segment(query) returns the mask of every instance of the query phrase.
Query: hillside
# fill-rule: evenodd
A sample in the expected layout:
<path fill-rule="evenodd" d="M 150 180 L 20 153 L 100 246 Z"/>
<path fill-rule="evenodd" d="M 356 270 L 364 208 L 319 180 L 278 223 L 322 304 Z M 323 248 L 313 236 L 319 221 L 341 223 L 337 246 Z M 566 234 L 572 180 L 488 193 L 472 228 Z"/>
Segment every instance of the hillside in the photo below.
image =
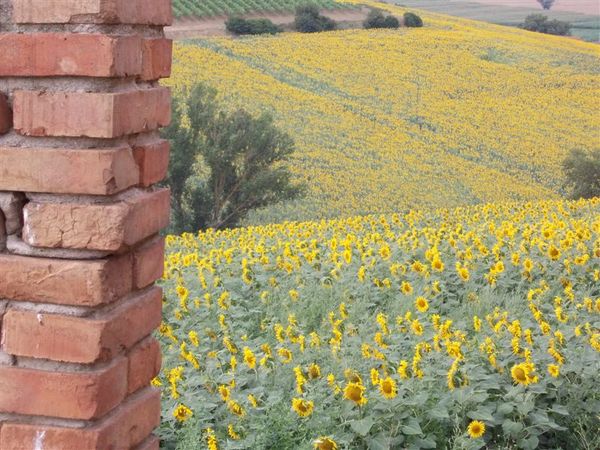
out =
<path fill-rule="evenodd" d="M 217 87 L 226 105 L 273 112 L 279 125 L 290 133 L 298 144 L 292 167 L 297 177 L 308 185 L 308 197 L 296 204 L 279 206 L 253 216 L 252 222 L 318 218 L 401 210 L 408 207 L 437 207 L 509 200 L 549 199 L 559 197 L 562 180 L 560 164 L 571 148 L 598 148 L 600 59 L 600 47 L 587 43 L 423 12 L 426 28 L 391 31 L 344 31 L 311 35 L 288 33 L 280 36 L 233 40 L 221 38 L 184 43 L 175 46 L 173 77 L 167 82 L 177 90 L 200 80 Z M 389 10 L 401 15 L 403 8 L 386 6 Z"/>
<path fill-rule="evenodd" d="M 313 3 L 324 9 L 334 9 L 343 7 L 334 0 L 227 0 L 173 0 L 173 9 L 175 17 L 179 18 L 190 17 L 206 17 L 235 14 L 244 14 L 252 12 L 286 12 L 293 11 L 296 6 L 308 3 Z"/>

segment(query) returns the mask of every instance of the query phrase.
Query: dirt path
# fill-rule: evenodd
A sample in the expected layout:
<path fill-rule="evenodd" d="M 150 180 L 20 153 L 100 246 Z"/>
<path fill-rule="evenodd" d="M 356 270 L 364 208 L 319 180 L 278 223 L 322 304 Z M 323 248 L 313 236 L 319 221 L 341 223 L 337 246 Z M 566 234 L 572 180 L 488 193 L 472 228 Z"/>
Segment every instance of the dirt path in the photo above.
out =
<path fill-rule="evenodd" d="M 186 39 L 211 36 L 224 36 L 228 35 L 225 25 L 226 16 L 219 16 L 206 19 L 184 19 L 176 21 L 173 26 L 167 27 L 165 30 L 167 37 L 174 39 Z M 362 23 L 368 14 L 368 10 L 356 10 L 343 10 L 323 11 L 322 14 L 333 19 L 339 23 L 341 28 L 348 28 Z M 254 13 L 243 16 L 246 18 L 265 18 L 269 19 L 274 23 L 289 29 L 294 20 L 294 13 Z"/>
<path fill-rule="evenodd" d="M 600 15 L 600 0 L 556 0 L 551 10 L 554 11 L 564 11 L 577 12 L 585 14 Z M 537 1 L 538 0 L 471 0 L 477 3 L 492 5 L 499 5 L 517 7 L 525 7 L 538 8 L 542 11 L 541 7 Z"/>

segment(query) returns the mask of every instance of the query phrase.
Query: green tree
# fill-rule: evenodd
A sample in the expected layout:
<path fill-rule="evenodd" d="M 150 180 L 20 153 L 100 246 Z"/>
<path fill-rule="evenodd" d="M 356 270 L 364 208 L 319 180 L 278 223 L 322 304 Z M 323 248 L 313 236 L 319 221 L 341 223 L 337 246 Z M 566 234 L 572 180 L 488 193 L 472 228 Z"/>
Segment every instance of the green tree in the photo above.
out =
<path fill-rule="evenodd" d="M 537 0 L 539 4 L 544 8 L 542 9 L 548 10 L 552 7 L 555 1 L 556 0 Z"/>
<path fill-rule="evenodd" d="M 407 27 L 423 27 L 423 21 L 420 16 L 417 15 L 411 12 L 406 12 L 403 17 L 404 21 L 404 26 Z"/>
<path fill-rule="evenodd" d="M 571 152 L 569 156 L 563 163 L 563 167 L 566 178 L 565 187 L 574 199 L 600 197 L 600 149 L 589 153 L 580 150 L 576 150 Z"/>
<path fill-rule="evenodd" d="M 555 20 L 548 20 L 548 17 L 541 14 L 531 14 L 525 18 L 525 20 L 521 27 L 529 31 L 531 31 L 555 35 L 570 35 L 571 24 L 567 22 L 554 19 Z"/>
<path fill-rule="evenodd" d="M 392 15 L 385 16 L 382 10 L 376 9 L 372 9 L 363 23 L 364 29 L 387 28 L 399 28 L 400 24 L 398 19 Z"/>
<path fill-rule="evenodd" d="M 294 30 L 305 33 L 311 33 L 335 30 L 337 25 L 334 20 L 320 14 L 320 10 L 316 5 L 308 4 L 296 8 L 296 12 L 294 24 Z"/>
<path fill-rule="evenodd" d="M 292 183 L 290 172 L 285 164 L 294 150 L 293 140 L 274 126 L 272 117 L 266 114 L 254 117 L 244 110 L 229 112 L 221 110 L 216 98 L 216 91 L 199 83 L 182 99 L 174 99 L 172 124 L 162 133 L 171 143 L 170 167 L 167 182 L 172 191 L 173 205 L 172 232 L 210 228 L 223 228 L 236 226 L 250 210 L 296 198 L 302 193 L 302 187 Z"/>

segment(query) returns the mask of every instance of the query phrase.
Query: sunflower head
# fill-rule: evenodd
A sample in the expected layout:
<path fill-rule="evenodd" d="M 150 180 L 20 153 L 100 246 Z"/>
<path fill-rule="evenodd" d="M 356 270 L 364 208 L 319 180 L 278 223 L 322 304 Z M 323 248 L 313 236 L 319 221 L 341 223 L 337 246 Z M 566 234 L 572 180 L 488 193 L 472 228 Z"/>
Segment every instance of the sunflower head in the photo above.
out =
<path fill-rule="evenodd" d="M 366 389 L 361 383 L 349 382 L 344 389 L 344 398 L 353 401 L 356 405 L 362 406 L 366 404 L 368 400 L 364 396 L 364 392 Z"/>
<path fill-rule="evenodd" d="M 292 398 L 292 409 L 301 417 L 307 417 L 311 415 L 313 411 L 314 407 L 314 402 L 298 398 Z"/>
<path fill-rule="evenodd" d="M 429 305 L 427 300 L 423 297 L 418 297 L 415 302 L 415 305 L 418 310 L 419 311 L 424 313 L 425 312 L 429 309 Z"/>
<path fill-rule="evenodd" d="M 475 439 L 479 438 L 483 436 L 486 428 L 484 423 L 482 421 L 474 420 L 469 425 L 467 431 L 470 438 Z"/>
<path fill-rule="evenodd" d="M 328 437 L 320 437 L 314 441 L 314 448 L 317 450 L 337 450 L 338 448 L 337 443 L 332 439 Z"/>
<path fill-rule="evenodd" d="M 379 389 L 381 393 L 384 397 L 388 399 L 394 399 L 397 395 L 397 385 L 394 379 L 390 377 L 385 378 L 380 380 Z"/>

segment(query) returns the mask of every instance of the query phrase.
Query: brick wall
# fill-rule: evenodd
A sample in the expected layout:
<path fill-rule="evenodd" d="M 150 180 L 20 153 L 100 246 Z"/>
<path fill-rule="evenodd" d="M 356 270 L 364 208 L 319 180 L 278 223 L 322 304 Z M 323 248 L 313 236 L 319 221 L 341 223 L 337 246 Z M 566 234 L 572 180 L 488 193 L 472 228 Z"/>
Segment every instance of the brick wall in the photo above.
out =
<path fill-rule="evenodd" d="M 169 154 L 169 144 L 159 138 L 158 129 L 170 122 L 170 92 L 158 84 L 158 79 L 170 76 L 171 42 L 164 38 L 163 27 L 171 22 L 171 0 L 0 0 L 0 450 L 158 450 L 158 439 L 151 434 L 160 421 L 160 396 L 149 384 L 160 368 L 160 349 L 152 334 L 161 321 L 162 291 L 153 284 L 163 273 L 164 240 L 158 234 L 169 221 L 169 190 L 155 186 L 166 176 Z"/>

